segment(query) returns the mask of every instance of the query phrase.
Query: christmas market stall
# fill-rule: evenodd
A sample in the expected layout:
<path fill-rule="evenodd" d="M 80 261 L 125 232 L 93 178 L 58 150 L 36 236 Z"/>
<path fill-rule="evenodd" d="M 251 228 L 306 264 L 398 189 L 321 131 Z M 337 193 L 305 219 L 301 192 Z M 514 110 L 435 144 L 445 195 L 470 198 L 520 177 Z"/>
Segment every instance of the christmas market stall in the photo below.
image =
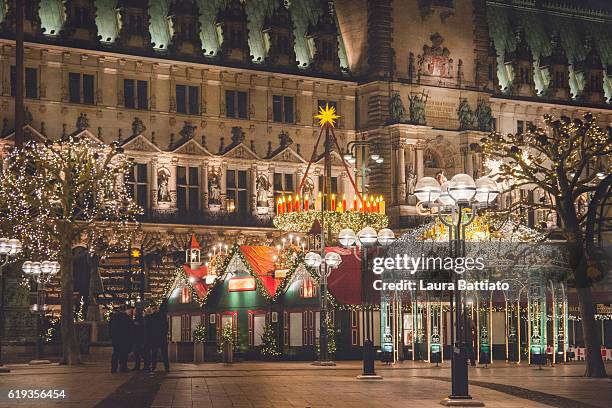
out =
<path fill-rule="evenodd" d="M 422 360 L 437 364 L 450 357 L 452 341 L 451 320 L 448 284 L 454 280 L 452 274 L 457 273 L 460 280 L 467 283 L 463 290 L 464 331 L 470 360 L 483 365 L 492 364 L 494 360 L 540 364 L 564 362 L 571 357 L 568 353 L 568 308 L 567 281 L 569 270 L 565 248 L 562 243 L 547 241 L 535 231 L 517 224 L 506 223 L 497 228 L 487 217 L 478 217 L 466 232 L 465 252 L 467 257 L 480 258 L 485 266 L 481 269 L 461 270 L 436 267 L 435 258 L 449 258 L 448 229 L 440 222 L 432 221 L 402 236 L 389 248 L 388 257 L 406 256 L 420 259 L 423 265 L 433 259 L 433 266 L 420 267 L 412 271 L 399 269 L 385 270 L 382 276 L 383 282 L 390 283 L 402 282 L 409 290 L 386 290 L 382 292 L 381 307 L 382 318 L 381 331 L 384 341 L 393 351 L 393 361 L 405 359 Z"/>

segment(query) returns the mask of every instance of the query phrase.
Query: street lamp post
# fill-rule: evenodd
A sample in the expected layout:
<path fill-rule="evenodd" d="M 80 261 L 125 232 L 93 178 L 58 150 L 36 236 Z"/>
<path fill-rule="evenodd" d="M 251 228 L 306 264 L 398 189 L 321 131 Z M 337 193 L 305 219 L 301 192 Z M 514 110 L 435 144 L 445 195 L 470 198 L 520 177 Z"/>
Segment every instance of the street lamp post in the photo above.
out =
<path fill-rule="evenodd" d="M 374 142 L 365 139 L 363 140 L 358 140 L 350 141 L 347 145 L 347 151 L 342 157 L 351 164 L 355 164 L 357 160 L 357 149 L 360 148 L 361 152 L 361 192 L 365 194 L 365 186 L 368 169 L 368 158 L 366 150 L 368 148 L 373 151 Z M 380 154 L 371 151 L 369 158 L 377 164 L 383 163 L 384 159 Z"/>
<path fill-rule="evenodd" d="M 449 181 L 441 185 L 433 177 L 424 177 L 420 179 L 415 187 L 415 195 L 419 201 L 418 205 L 430 208 L 438 208 L 437 215 L 440 221 L 449 228 L 449 242 L 452 257 L 465 257 L 465 227 L 472 223 L 479 209 L 488 207 L 499 194 L 499 190 L 495 181 L 487 177 L 482 177 L 475 181 L 468 174 L 457 174 Z M 442 402 L 444 405 L 483 406 L 482 402 L 472 400 L 468 388 L 468 377 L 466 335 L 468 328 L 462 326 L 466 323 L 462 317 L 463 302 L 461 293 L 457 288 L 457 275 L 453 274 L 454 289 L 451 295 L 451 337 L 453 341 L 453 352 L 451 362 L 451 376 L 452 388 L 451 395 Z M 471 211 L 464 214 L 464 210 L 471 208 Z"/>
<path fill-rule="evenodd" d="M 391 244 L 396 239 L 393 231 L 387 228 L 381 229 L 378 233 L 373 227 L 365 227 L 357 234 L 350 228 L 343 229 L 339 232 L 338 239 L 341 245 L 348 248 L 358 245 L 362 247 L 362 297 L 364 301 L 364 323 L 365 321 L 363 348 L 363 373 L 357 378 L 364 379 L 378 379 L 382 377 L 376 375 L 374 364 L 375 357 L 374 352 L 373 336 L 374 330 L 373 312 L 371 309 L 371 304 L 370 295 L 372 282 L 371 280 L 372 276 L 368 271 L 368 250 L 377 245 L 385 247 Z"/>
<path fill-rule="evenodd" d="M 4 338 L 4 302 L 5 298 L 4 293 L 4 284 L 3 273 L 4 267 L 11 257 L 15 257 L 22 251 L 22 243 L 17 239 L 0 238 L 0 373 L 5 373 L 10 372 L 10 369 L 2 365 L 2 342 Z"/>
<path fill-rule="evenodd" d="M 320 278 L 320 303 L 321 301 L 320 312 L 319 359 L 315 365 L 328 366 L 332 366 L 336 364 L 329 359 L 327 324 L 327 279 L 332 270 L 338 267 L 342 261 L 341 256 L 337 253 L 333 252 L 329 252 L 322 258 L 320 254 L 316 252 L 310 252 L 305 255 L 305 262 L 307 266 L 318 269 Z"/>
<path fill-rule="evenodd" d="M 37 303 L 32 307 L 33 311 L 37 313 L 37 329 L 36 358 L 29 363 L 31 364 L 47 364 L 51 361 L 43 359 L 44 331 L 43 333 L 45 311 L 46 307 L 45 302 L 45 285 L 51 277 L 57 274 L 60 269 L 60 264 L 56 261 L 50 261 L 46 260 L 42 262 L 37 262 L 27 261 L 23 263 L 22 268 L 23 272 L 29 277 L 33 278 L 37 283 Z"/>

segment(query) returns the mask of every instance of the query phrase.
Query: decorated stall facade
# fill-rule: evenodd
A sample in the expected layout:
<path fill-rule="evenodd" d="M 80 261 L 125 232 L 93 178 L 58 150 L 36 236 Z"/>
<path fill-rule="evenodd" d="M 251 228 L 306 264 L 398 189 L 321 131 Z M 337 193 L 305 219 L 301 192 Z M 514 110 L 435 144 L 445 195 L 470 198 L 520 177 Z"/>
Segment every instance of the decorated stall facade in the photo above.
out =
<path fill-rule="evenodd" d="M 464 313 L 467 317 L 465 327 L 469 353 L 476 363 L 487 365 L 496 360 L 539 364 L 564 362 L 569 358 L 568 327 L 567 277 L 569 272 L 565 250 L 562 244 L 544 241 L 535 231 L 511 223 L 495 229 L 489 219 L 481 218 L 467 231 L 466 252 L 468 256 L 481 257 L 486 265 L 483 270 L 462 272 L 461 279 L 468 281 L 484 281 L 504 283 L 505 289 L 469 288 L 465 291 Z M 381 301 L 382 314 L 381 335 L 392 348 L 394 361 L 405 359 L 423 360 L 438 364 L 451 355 L 451 324 L 449 291 L 435 290 L 423 290 L 420 280 L 435 284 L 449 282 L 451 277 L 437 270 L 420 270 L 416 275 L 407 275 L 400 271 L 391 271 L 382 278 L 389 281 L 404 279 L 416 282 L 416 289 L 402 292 L 384 292 Z M 430 222 L 401 237 L 390 249 L 388 255 L 392 257 L 398 254 L 418 257 L 431 256 L 448 257 L 448 232 L 441 223 Z"/>
<path fill-rule="evenodd" d="M 175 343 L 192 343 L 197 325 L 203 325 L 206 344 L 219 344 L 223 327 L 230 326 L 234 337 L 236 351 L 248 359 L 270 357 L 301 360 L 314 360 L 318 352 L 320 305 L 320 276 L 303 262 L 304 248 L 299 245 L 288 245 L 284 247 L 246 246 L 220 247 L 208 262 L 201 262 L 198 241 L 192 236 L 190 247 L 186 251 L 185 263 L 177 268 L 165 291 L 169 305 L 171 340 Z M 332 354 L 339 359 L 360 358 L 363 341 L 364 313 L 360 250 L 349 250 L 337 247 L 329 247 L 325 250 L 341 254 L 343 262 L 328 278 L 329 334 Z M 380 324 L 379 299 L 373 290 L 370 294 L 373 303 L 375 328 Z M 374 346 L 380 346 L 380 334 L 375 331 Z"/>

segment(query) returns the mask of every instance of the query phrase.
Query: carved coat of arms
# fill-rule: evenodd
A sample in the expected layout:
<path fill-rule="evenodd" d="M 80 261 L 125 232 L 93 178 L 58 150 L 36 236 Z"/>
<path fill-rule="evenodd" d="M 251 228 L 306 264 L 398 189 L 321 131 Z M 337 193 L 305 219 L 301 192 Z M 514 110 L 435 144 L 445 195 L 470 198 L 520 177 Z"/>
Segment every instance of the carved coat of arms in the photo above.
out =
<path fill-rule="evenodd" d="M 453 60 L 450 56 L 450 52 L 447 47 L 442 46 L 444 39 L 439 33 L 435 33 L 430 36 L 430 39 L 433 45 L 424 45 L 422 54 L 418 56 L 418 67 L 419 75 L 425 75 L 448 78 L 453 76 Z"/>

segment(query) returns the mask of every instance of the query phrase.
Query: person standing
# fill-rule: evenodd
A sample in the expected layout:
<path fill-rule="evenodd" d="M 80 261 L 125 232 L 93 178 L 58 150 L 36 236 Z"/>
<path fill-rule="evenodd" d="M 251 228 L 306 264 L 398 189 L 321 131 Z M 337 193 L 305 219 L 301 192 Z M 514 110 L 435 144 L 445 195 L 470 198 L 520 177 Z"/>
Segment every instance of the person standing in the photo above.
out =
<path fill-rule="evenodd" d="M 113 349 L 111 360 L 111 373 L 116 373 L 119 365 L 120 372 L 128 372 L 127 359 L 131 350 L 132 332 L 132 320 L 126 313 L 126 305 L 121 305 L 114 309 L 110 317 L 109 325 L 110 333 Z"/>
<path fill-rule="evenodd" d="M 136 314 L 134 319 L 133 334 L 133 348 L 135 364 L 133 370 L 136 371 L 140 370 L 141 360 L 143 360 L 145 368 L 146 368 L 148 361 L 145 352 L 145 333 L 143 312 L 142 309 L 137 309 Z"/>
<path fill-rule="evenodd" d="M 167 334 L 168 336 L 167 309 L 167 302 L 165 299 L 158 309 L 151 315 L 153 326 L 151 333 L 153 337 L 151 340 L 151 372 L 155 371 L 157 362 L 157 352 L 160 351 L 165 370 L 167 372 L 169 372 L 168 346 Z"/>

